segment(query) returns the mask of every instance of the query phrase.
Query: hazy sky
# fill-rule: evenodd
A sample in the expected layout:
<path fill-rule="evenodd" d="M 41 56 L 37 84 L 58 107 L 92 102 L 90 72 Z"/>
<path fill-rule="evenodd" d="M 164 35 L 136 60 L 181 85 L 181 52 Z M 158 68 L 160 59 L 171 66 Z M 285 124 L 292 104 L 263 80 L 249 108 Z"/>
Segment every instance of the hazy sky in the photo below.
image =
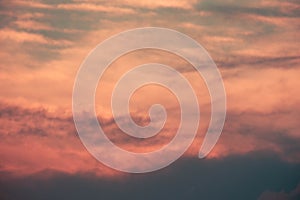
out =
<path fill-rule="evenodd" d="M 0 0 L 0 125 L 0 199 L 166 199 L 300 199 L 300 80 L 300 41 L 299 37 L 300 23 L 300 3 L 296 0 L 162 0 L 158 1 L 138 0 L 111 1 L 81 0 Z M 149 123 L 147 112 L 149 106 L 158 101 L 166 106 L 167 111 L 171 113 L 162 132 L 158 135 L 147 140 L 134 139 L 123 134 L 114 123 L 110 109 L 110 95 L 115 84 L 122 74 L 135 66 L 150 62 L 164 63 L 180 71 L 191 83 L 196 92 L 201 110 L 201 120 L 197 137 L 192 145 L 182 158 L 163 170 L 141 175 L 127 174 L 115 171 L 101 164 L 88 153 L 80 141 L 74 126 L 71 107 L 73 86 L 77 72 L 83 60 L 95 46 L 112 35 L 130 29 L 150 26 L 170 28 L 188 35 L 204 46 L 217 65 L 223 78 L 227 96 L 227 116 L 223 132 L 216 146 L 206 159 L 202 160 L 197 159 L 197 154 L 209 122 L 210 114 L 210 99 L 203 80 L 186 61 L 172 54 L 156 50 L 146 50 L 133 52 L 120 58 L 113 63 L 100 81 L 102 87 L 97 89 L 96 108 L 99 120 L 110 139 L 122 148 L 137 152 L 148 152 L 167 144 L 173 136 L 179 122 L 178 103 L 170 91 L 156 86 L 143 87 L 133 96 L 130 106 L 133 119 L 139 124 Z"/>

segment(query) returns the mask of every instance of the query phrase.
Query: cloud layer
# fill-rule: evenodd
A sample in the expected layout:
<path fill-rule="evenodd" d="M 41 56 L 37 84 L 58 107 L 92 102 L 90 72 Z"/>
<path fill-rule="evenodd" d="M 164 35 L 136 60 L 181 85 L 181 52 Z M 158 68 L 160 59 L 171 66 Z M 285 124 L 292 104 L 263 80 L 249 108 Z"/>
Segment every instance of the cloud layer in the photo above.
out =
<path fill-rule="evenodd" d="M 38 0 L 28 1 L 18 0 L 2 0 L 0 4 L 0 95 L 0 199 L 41 199 L 44 193 L 51 194 L 48 199 L 59 198 L 83 198 L 91 192 L 91 196 L 118 199 L 119 195 L 135 199 L 148 197 L 162 199 L 171 197 L 175 199 L 182 198 L 197 199 L 201 198 L 217 199 L 221 196 L 226 199 L 295 199 L 299 198 L 300 129 L 299 122 L 300 80 L 299 33 L 300 21 L 299 11 L 300 5 L 298 1 L 265 0 L 243 1 L 236 0 L 148 1 L 128 0 L 120 1 L 67 0 L 62 1 Z M 206 160 L 195 160 L 209 122 L 210 114 L 210 101 L 208 92 L 202 79 L 186 61 L 166 52 L 151 50 L 133 52 L 116 60 L 105 73 L 99 84 L 96 97 L 96 110 L 99 120 L 108 136 L 114 143 L 127 150 L 138 152 L 149 152 L 166 145 L 172 138 L 178 127 L 179 119 L 178 103 L 172 94 L 165 89 L 151 86 L 142 88 L 133 96 L 130 109 L 134 121 L 141 125 L 149 123 L 148 107 L 158 102 L 166 106 L 169 116 L 167 123 L 162 132 L 148 140 L 139 140 L 130 137 L 121 132 L 114 122 L 110 108 L 110 99 L 112 90 L 116 82 L 126 71 L 138 65 L 150 62 L 162 63 L 173 67 L 181 72 L 191 83 L 199 100 L 201 112 L 201 121 L 197 138 L 182 159 L 163 170 L 151 174 L 132 176 L 117 172 L 99 163 L 87 151 L 78 138 L 72 117 L 71 107 L 73 83 L 81 62 L 98 43 L 119 32 L 144 26 L 156 26 L 174 29 L 189 35 L 205 47 L 221 71 L 227 94 L 227 117 L 224 130 L 219 141 Z M 78 194 L 79 188 L 83 188 L 82 193 Z"/>

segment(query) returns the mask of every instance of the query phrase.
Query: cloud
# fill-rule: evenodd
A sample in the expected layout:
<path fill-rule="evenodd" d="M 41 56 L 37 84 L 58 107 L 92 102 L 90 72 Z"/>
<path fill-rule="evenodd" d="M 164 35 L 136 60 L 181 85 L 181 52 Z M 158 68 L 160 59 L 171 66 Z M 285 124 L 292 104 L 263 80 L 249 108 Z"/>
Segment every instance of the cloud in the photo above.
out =
<path fill-rule="evenodd" d="M 222 1 L 216 0 L 218 1 L 200 1 L 196 6 L 197 9 L 210 11 L 232 16 L 236 14 L 252 14 L 264 16 L 275 17 L 300 17 L 297 11 L 298 5 L 288 2 L 290 3 L 283 3 L 279 1 L 257 1 L 259 0 L 249 2 L 247 1 L 237 1 L 239 0 L 232 1 L 228 0 L 226 1 Z"/>
<path fill-rule="evenodd" d="M 2 126 L 0 133 L 1 141 L 1 157 L 3 162 L 1 168 L 17 176 L 22 176 L 34 173 L 41 170 L 52 169 L 68 173 L 87 172 L 98 172 L 100 177 L 110 175 L 115 173 L 100 164 L 89 155 L 81 143 L 77 135 L 72 118 L 70 113 L 62 110 L 48 110 L 42 107 L 38 108 L 29 106 L 23 107 L 2 102 L 0 106 L 0 119 Z M 284 160 L 295 162 L 299 162 L 299 147 L 300 139 L 298 133 L 298 109 L 291 104 L 292 107 L 271 111 L 267 113 L 263 110 L 259 110 L 253 111 L 249 110 L 243 111 L 236 108 L 235 109 L 229 108 L 225 125 L 224 130 L 218 143 L 208 157 L 209 159 L 216 158 L 223 158 L 233 155 L 244 155 L 250 152 L 259 150 L 266 151 L 273 151 Z M 171 118 L 170 116 L 162 132 L 152 138 L 140 140 L 128 136 L 119 130 L 110 115 L 100 115 L 99 120 L 104 131 L 112 142 L 127 150 L 137 152 L 147 152 L 155 150 L 165 145 L 173 138 L 177 128 L 176 111 Z M 199 135 L 185 155 L 188 157 L 197 157 L 198 152 L 208 123 L 206 120 L 202 120 L 199 131 Z M 140 124 L 147 124 L 150 118 L 141 113 L 132 113 L 134 121 Z M 206 112 L 201 115 L 205 118 Z"/>
<path fill-rule="evenodd" d="M 297 162 L 300 158 L 298 153 L 299 151 L 300 138 L 298 133 L 298 129 L 297 120 L 298 122 L 297 112 L 288 111 L 279 113 L 267 113 L 263 114 L 258 112 L 251 112 L 251 111 L 239 113 L 233 112 L 227 112 L 227 120 L 219 143 L 213 151 L 211 156 L 224 156 L 237 153 L 240 154 L 257 150 L 271 150 L 275 152 L 284 159 Z"/>
<path fill-rule="evenodd" d="M 109 6 L 105 6 L 94 4 L 80 3 L 82 4 L 59 4 L 55 7 L 58 9 L 68 10 L 87 11 L 103 12 L 112 13 L 119 15 L 124 14 L 133 14 L 135 13 L 134 10 L 127 8 L 117 7 Z"/>
<path fill-rule="evenodd" d="M 192 9 L 195 0 L 165 0 L 157 1 L 145 0 L 141 1 L 137 0 L 117 0 L 117 1 L 106 3 L 109 5 L 113 4 L 122 6 L 123 7 L 131 7 L 145 9 L 152 9 L 154 10 L 158 8 L 170 8 L 187 9 Z M 76 0 L 76 2 L 96 2 L 98 1 L 82 0 Z"/>
<path fill-rule="evenodd" d="M 49 43 L 48 42 L 48 40 L 42 36 L 41 35 L 24 32 L 20 32 L 9 29 L 2 29 L 0 32 L 1 40 L 12 40 L 18 42 L 35 42 L 45 44 Z"/>
<path fill-rule="evenodd" d="M 298 185 L 295 189 L 289 192 L 282 191 L 278 192 L 266 191 L 259 197 L 259 200 L 269 200 L 273 199 L 284 200 L 293 200 L 299 199 L 300 195 L 300 185 Z"/>
<path fill-rule="evenodd" d="M 97 12 L 101 12 L 119 14 L 132 14 L 135 12 L 132 9 L 106 5 L 102 5 L 93 3 L 74 3 L 71 1 L 64 3 L 59 1 L 55 2 L 48 2 L 30 1 L 32 2 L 28 3 L 25 1 L 11 1 L 10 6 L 23 7 L 38 9 L 57 10 L 69 10 L 76 11 L 91 12 L 89 11 Z"/>
<path fill-rule="evenodd" d="M 0 12 L 0 79 L 1 83 L 0 114 L 0 185 L 0 198 L 15 199 L 21 198 L 39 199 L 47 193 L 50 199 L 64 197 L 77 199 L 89 194 L 98 197 L 105 194 L 112 199 L 127 196 L 135 199 L 147 196 L 152 199 L 169 198 L 210 199 L 218 199 L 227 197 L 231 199 L 268 199 L 277 197 L 290 198 L 300 196 L 296 186 L 299 182 L 299 93 L 299 13 L 299 3 L 295 0 L 283 1 L 228 1 L 138 1 L 134 0 L 102 2 L 94 1 L 54 1 L 1 1 Z M 203 81 L 186 62 L 165 53 L 148 51 L 137 53 L 118 60 L 107 71 L 103 80 L 104 87 L 99 89 L 101 94 L 96 97 L 97 102 L 96 109 L 109 138 L 121 147 L 135 152 L 147 152 L 161 147 L 169 142 L 174 135 L 178 124 L 176 103 L 162 90 L 155 88 L 144 88 L 137 93 L 132 102 L 134 120 L 140 124 L 146 124 L 149 120 L 146 107 L 157 100 L 164 102 L 172 113 L 164 131 L 149 140 L 140 140 L 131 138 L 120 131 L 116 125 L 109 111 L 110 101 L 109 94 L 119 76 L 131 67 L 148 62 L 155 62 L 167 64 L 179 70 L 193 85 L 201 105 L 201 121 L 197 138 L 183 158 L 165 169 L 149 175 L 133 176 L 117 172 L 102 165 L 88 153 L 78 138 L 71 115 L 71 102 L 73 82 L 80 64 L 86 55 L 99 43 L 112 35 L 128 29 L 144 26 L 158 26 L 170 28 L 183 32 L 199 42 L 205 47 L 220 68 L 226 88 L 228 114 L 224 130 L 212 153 L 204 160 L 198 160 L 196 157 L 208 124 L 210 108 L 209 98 Z M 144 188 L 151 188 L 147 192 Z M 119 178 L 125 178 L 123 182 Z"/>
<path fill-rule="evenodd" d="M 24 19 L 26 20 L 19 20 L 14 23 L 16 24 L 18 28 L 28 30 L 51 30 L 53 29 L 49 26 L 45 25 L 42 23 L 34 21 L 29 19 Z"/>
<path fill-rule="evenodd" d="M 267 57 L 269 56 L 264 57 L 244 56 L 236 55 L 236 57 L 234 58 L 228 58 L 225 60 L 218 60 L 216 61 L 219 67 L 233 67 L 250 66 L 253 68 L 262 68 L 260 67 L 269 68 L 296 68 L 300 67 L 300 56 L 289 56 Z"/>
<path fill-rule="evenodd" d="M 131 199 L 234 199 L 256 199 L 268 191 L 274 191 L 273 197 L 280 197 L 280 193 L 275 194 L 275 192 L 285 191 L 289 193 L 290 191 L 294 190 L 292 197 L 300 194 L 295 189 L 300 180 L 300 164 L 293 164 L 284 162 L 275 155 L 269 152 L 254 152 L 241 156 L 230 156 L 221 160 L 217 159 L 207 159 L 201 160 L 189 158 L 184 158 L 177 161 L 168 168 L 147 174 L 125 174 L 120 178 L 115 178 L 109 179 L 96 177 L 89 173 L 84 173 L 70 174 L 52 171 L 43 171 L 26 177 L 7 180 L 1 188 L 1 195 L 9 199 L 38 199 L 42 198 L 47 199 L 82 199 L 86 198 L 97 199 L 101 198 L 110 199 L 118 199 L 122 198 Z"/>

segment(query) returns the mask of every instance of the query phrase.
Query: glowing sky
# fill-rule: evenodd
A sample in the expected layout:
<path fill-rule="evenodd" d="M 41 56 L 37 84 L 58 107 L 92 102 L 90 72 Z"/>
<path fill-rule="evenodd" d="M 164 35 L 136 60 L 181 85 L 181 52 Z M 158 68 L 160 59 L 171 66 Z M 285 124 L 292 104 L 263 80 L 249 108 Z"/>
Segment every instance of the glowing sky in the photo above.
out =
<path fill-rule="evenodd" d="M 300 79 L 300 41 L 299 37 L 300 23 L 300 5 L 298 0 L 162 0 L 158 1 L 138 0 L 111 1 L 81 0 L 1 0 L 0 5 L 0 125 L 0 199 L 39 199 L 45 195 L 50 199 L 81 199 L 85 196 L 90 197 L 84 199 L 118 199 L 122 197 L 126 199 L 198 199 L 220 199 L 213 188 L 220 190 L 219 194 L 226 199 L 298 199 L 300 194 L 300 148 Z M 203 81 L 186 61 L 166 52 L 152 50 L 136 51 L 121 57 L 112 64 L 101 81 L 102 89 L 98 88 L 96 98 L 96 108 L 99 120 L 113 142 L 125 149 L 138 152 L 148 152 L 164 145 L 172 138 L 179 120 L 178 103 L 168 90 L 154 86 L 142 87 L 131 99 L 131 110 L 133 119 L 141 125 L 149 122 L 147 112 L 149 106 L 158 101 L 166 106 L 167 110 L 172 113 L 167 120 L 165 128 L 160 134 L 148 140 L 139 140 L 123 135 L 113 121 L 110 109 L 110 96 L 115 83 L 125 71 L 135 66 L 149 62 L 164 63 L 177 69 L 190 81 L 197 94 L 201 111 L 201 120 L 197 138 L 183 157 L 165 169 L 155 173 L 138 176 L 120 173 L 102 165 L 88 153 L 78 138 L 72 117 L 71 103 L 73 86 L 76 74 L 82 61 L 97 44 L 113 35 L 131 28 L 137 28 L 147 26 L 156 26 L 174 29 L 188 35 L 203 45 L 218 66 L 223 78 L 227 96 L 227 117 L 222 135 L 214 149 L 205 160 L 197 160 L 196 157 L 210 118 L 210 99 Z M 82 196 L 76 195 L 78 188 L 82 188 Z M 220 181 L 215 186 L 213 180 Z"/>

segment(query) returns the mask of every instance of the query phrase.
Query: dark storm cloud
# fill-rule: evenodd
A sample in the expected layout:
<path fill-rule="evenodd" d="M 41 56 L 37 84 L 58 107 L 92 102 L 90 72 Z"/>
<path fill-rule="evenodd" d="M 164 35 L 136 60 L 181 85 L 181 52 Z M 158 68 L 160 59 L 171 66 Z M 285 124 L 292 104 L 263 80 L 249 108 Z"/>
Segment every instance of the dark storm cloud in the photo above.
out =
<path fill-rule="evenodd" d="M 57 172 L 43 171 L 35 175 L 19 179 L 13 179 L 6 181 L 1 190 L 3 199 L 25 200 L 44 199 L 105 199 L 109 200 L 118 199 L 179 199 L 200 199 L 249 200 L 256 199 L 268 191 L 273 192 L 273 196 L 280 197 L 275 193 L 282 191 L 289 193 L 293 191 L 300 182 L 300 165 L 284 162 L 275 155 L 269 152 L 254 152 L 249 154 L 241 156 L 230 156 L 223 159 L 206 159 L 202 160 L 186 158 L 177 161 L 170 166 L 162 170 L 148 174 L 132 175 L 125 174 L 122 178 L 102 179 L 94 177 L 92 174 L 84 174 L 70 175 Z M 290 195 L 296 198 L 300 195 L 299 190 Z M 47 175 L 52 174 L 49 179 Z"/>

